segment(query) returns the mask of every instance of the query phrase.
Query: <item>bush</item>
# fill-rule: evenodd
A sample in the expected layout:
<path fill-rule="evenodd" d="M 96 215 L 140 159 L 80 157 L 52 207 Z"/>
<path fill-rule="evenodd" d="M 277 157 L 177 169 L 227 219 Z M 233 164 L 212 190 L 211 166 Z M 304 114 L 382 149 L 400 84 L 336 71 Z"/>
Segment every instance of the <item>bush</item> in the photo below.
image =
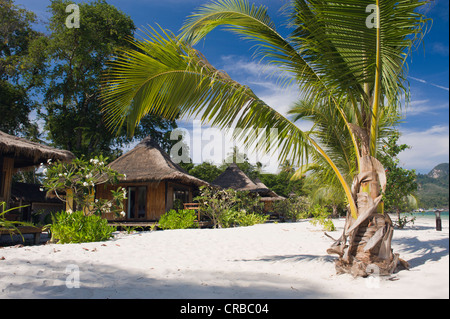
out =
<path fill-rule="evenodd" d="M 257 224 L 261 224 L 266 222 L 269 216 L 267 215 L 263 215 L 256 213 L 248 213 L 250 214 L 245 214 L 242 216 L 240 218 L 238 222 L 239 226 L 251 226 Z"/>
<path fill-rule="evenodd" d="M 225 228 L 252 223 L 248 220 L 264 220 L 268 219 L 264 217 L 258 218 L 261 214 L 257 214 L 263 211 L 263 203 L 260 202 L 259 195 L 246 192 L 242 192 L 231 189 L 220 189 L 203 186 L 200 189 L 202 194 L 193 199 L 199 202 L 200 212 L 212 220 L 214 227 Z M 255 212 L 255 216 L 251 217 L 246 217 L 246 212 L 248 211 Z"/>
<path fill-rule="evenodd" d="M 268 215 L 263 215 L 256 213 L 248 213 L 244 210 L 238 210 L 240 211 L 230 209 L 223 214 L 221 216 L 220 224 L 225 228 L 240 226 L 251 226 L 256 224 L 260 224 L 266 222 Z"/>
<path fill-rule="evenodd" d="M 273 206 L 275 212 L 279 215 L 281 219 L 290 220 L 294 222 L 300 219 L 308 218 L 311 205 L 307 197 L 301 196 L 293 196 L 281 201 L 274 202 Z"/>
<path fill-rule="evenodd" d="M 117 230 L 115 227 L 108 225 L 107 220 L 95 215 L 86 215 L 81 211 L 76 211 L 72 213 L 64 211 L 56 214 L 53 218 L 53 223 L 50 227 L 52 235 L 52 240 L 62 244 L 71 243 L 81 243 L 88 242 L 105 241 L 111 238 L 113 232 Z"/>
<path fill-rule="evenodd" d="M 183 229 L 190 228 L 194 227 L 196 218 L 197 218 L 196 214 L 194 210 L 174 210 L 172 209 L 161 216 L 159 222 L 159 226 L 163 229 Z"/>
<path fill-rule="evenodd" d="M 119 181 L 119 177 L 127 177 L 113 170 L 105 164 L 107 159 L 102 156 L 88 160 L 82 159 L 75 159 L 69 163 L 61 162 L 52 163 L 51 158 L 47 161 L 48 167 L 43 170 L 44 176 L 42 190 L 46 189 L 48 194 L 52 194 L 62 201 L 68 204 L 71 202 L 70 197 L 74 200 L 69 209 L 71 211 L 82 210 L 87 214 L 91 214 L 114 213 L 116 217 L 124 217 L 125 213 L 123 209 L 124 201 L 126 198 L 126 190 L 120 186 L 115 190 L 111 190 L 112 199 L 95 199 L 95 186 L 101 184 L 115 184 Z"/>
<path fill-rule="evenodd" d="M 318 225 L 316 224 L 322 225 L 324 230 L 330 231 L 334 231 L 335 227 L 333 222 L 329 217 L 329 213 L 326 209 L 326 208 L 322 207 L 319 205 L 315 205 L 311 213 L 313 217 L 313 218 L 310 222 L 314 225 Z"/>
<path fill-rule="evenodd" d="M 221 227 L 226 228 L 235 227 L 239 225 L 238 222 L 243 213 L 240 211 L 238 211 L 231 209 L 225 211 L 225 213 L 221 214 L 219 223 Z"/>

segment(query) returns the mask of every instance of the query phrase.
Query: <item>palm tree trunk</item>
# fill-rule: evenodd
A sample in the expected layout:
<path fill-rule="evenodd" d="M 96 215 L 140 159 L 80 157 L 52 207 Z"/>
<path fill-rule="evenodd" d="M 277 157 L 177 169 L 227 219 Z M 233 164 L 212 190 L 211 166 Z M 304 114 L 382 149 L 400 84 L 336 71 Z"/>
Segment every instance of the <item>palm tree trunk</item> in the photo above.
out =
<path fill-rule="evenodd" d="M 376 272 L 381 275 L 390 275 L 400 266 L 407 268 L 409 267 L 408 263 L 400 259 L 398 254 L 393 253 L 391 246 L 393 231 L 393 224 L 389 216 L 383 213 L 382 199 L 381 190 L 386 186 L 386 178 L 382 164 L 372 156 L 365 156 L 361 158 L 361 166 L 360 173 L 354 179 L 352 186 L 352 194 L 357 205 L 358 218 L 354 219 L 348 212 L 343 233 L 340 239 L 335 242 L 327 252 L 330 254 L 338 254 L 339 258 L 336 261 L 336 269 L 337 273 L 349 273 L 355 276 L 367 277 L 375 269 L 380 270 Z"/>

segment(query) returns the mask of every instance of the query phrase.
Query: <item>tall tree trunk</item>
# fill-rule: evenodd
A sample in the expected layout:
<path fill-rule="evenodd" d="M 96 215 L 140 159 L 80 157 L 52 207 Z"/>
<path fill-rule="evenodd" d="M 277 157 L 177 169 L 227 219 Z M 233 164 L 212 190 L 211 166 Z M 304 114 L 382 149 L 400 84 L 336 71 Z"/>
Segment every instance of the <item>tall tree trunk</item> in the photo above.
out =
<path fill-rule="evenodd" d="M 332 213 L 331 217 L 334 218 L 338 218 L 339 216 L 338 210 L 338 206 L 337 204 L 333 204 L 331 205 L 332 209 Z"/>
<path fill-rule="evenodd" d="M 348 213 L 343 233 L 341 237 L 326 251 L 330 254 L 338 254 L 339 258 L 336 261 L 336 269 L 337 273 L 350 273 L 354 276 L 359 276 L 366 277 L 375 269 L 379 270 L 377 273 L 381 275 L 387 275 L 391 274 L 400 266 L 407 268 L 409 267 L 408 263 L 400 259 L 398 254 L 394 254 L 391 248 L 391 244 L 393 233 L 393 224 L 390 218 L 387 214 L 383 214 L 381 190 L 385 191 L 386 179 L 384 168 L 378 160 L 370 156 L 365 156 L 361 158 L 361 164 L 360 173 L 354 178 L 352 186 L 352 194 L 357 204 L 358 216 L 356 220 Z"/>

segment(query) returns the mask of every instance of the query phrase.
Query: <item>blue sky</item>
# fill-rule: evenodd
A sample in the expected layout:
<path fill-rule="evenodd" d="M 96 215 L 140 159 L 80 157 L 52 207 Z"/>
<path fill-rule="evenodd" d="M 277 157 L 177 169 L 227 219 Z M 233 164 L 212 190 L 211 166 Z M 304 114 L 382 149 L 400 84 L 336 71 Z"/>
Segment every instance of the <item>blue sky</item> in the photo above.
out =
<path fill-rule="evenodd" d="M 433 19 L 433 24 L 425 37 L 422 45 L 414 51 L 408 60 L 409 68 L 409 79 L 411 94 L 411 102 L 405 113 L 405 119 L 399 128 L 402 134 L 400 141 L 413 147 L 399 155 L 404 167 L 426 173 L 439 163 L 449 162 L 449 18 L 449 0 L 434 0 L 428 8 L 427 16 Z M 260 66 L 252 58 L 251 44 L 241 41 L 234 35 L 228 32 L 218 30 L 212 32 L 197 47 L 216 68 L 224 70 L 235 80 L 250 87 L 262 99 L 283 114 L 298 97 L 297 88 L 282 89 L 276 85 L 276 79 L 267 77 L 267 72 L 263 73 Z M 188 15 L 208 0 L 108 0 L 108 2 L 127 14 L 133 19 L 137 27 L 158 24 L 162 27 L 177 33 Z M 288 35 L 289 31 L 284 26 L 285 19 L 279 10 L 288 0 L 254 0 L 253 3 L 266 5 L 281 34 Z M 50 17 L 46 7 L 50 4 L 50 0 L 15 0 L 15 4 L 20 5 L 36 13 L 41 22 L 38 28 L 44 32 L 43 23 Z M 276 165 L 271 167 L 267 167 L 267 171 L 273 171 Z M 188 123 L 179 123 L 188 128 Z"/>

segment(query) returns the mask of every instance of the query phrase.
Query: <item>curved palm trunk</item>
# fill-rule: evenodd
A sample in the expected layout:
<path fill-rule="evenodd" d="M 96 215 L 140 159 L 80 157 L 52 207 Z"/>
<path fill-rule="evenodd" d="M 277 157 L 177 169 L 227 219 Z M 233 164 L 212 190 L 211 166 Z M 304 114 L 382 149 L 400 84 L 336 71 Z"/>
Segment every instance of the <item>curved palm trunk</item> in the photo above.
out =
<path fill-rule="evenodd" d="M 376 268 L 379 275 L 387 275 L 391 274 L 399 267 L 409 268 L 409 266 L 407 262 L 399 258 L 399 254 L 394 254 L 391 247 L 391 243 L 393 234 L 393 224 L 390 218 L 387 214 L 383 214 L 381 189 L 385 189 L 386 179 L 384 168 L 378 160 L 371 156 L 365 156 L 361 158 L 361 173 L 355 176 L 352 186 L 352 194 L 357 205 L 358 218 L 354 219 L 348 212 L 343 233 L 339 240 L 337 240 L 327 252 L 330 254 L 338 254 L 339 258 L 336 261 L 336 269 L 337 273 L 350 273 L 354 276 L 359 276 L 366 277 Z"/>

